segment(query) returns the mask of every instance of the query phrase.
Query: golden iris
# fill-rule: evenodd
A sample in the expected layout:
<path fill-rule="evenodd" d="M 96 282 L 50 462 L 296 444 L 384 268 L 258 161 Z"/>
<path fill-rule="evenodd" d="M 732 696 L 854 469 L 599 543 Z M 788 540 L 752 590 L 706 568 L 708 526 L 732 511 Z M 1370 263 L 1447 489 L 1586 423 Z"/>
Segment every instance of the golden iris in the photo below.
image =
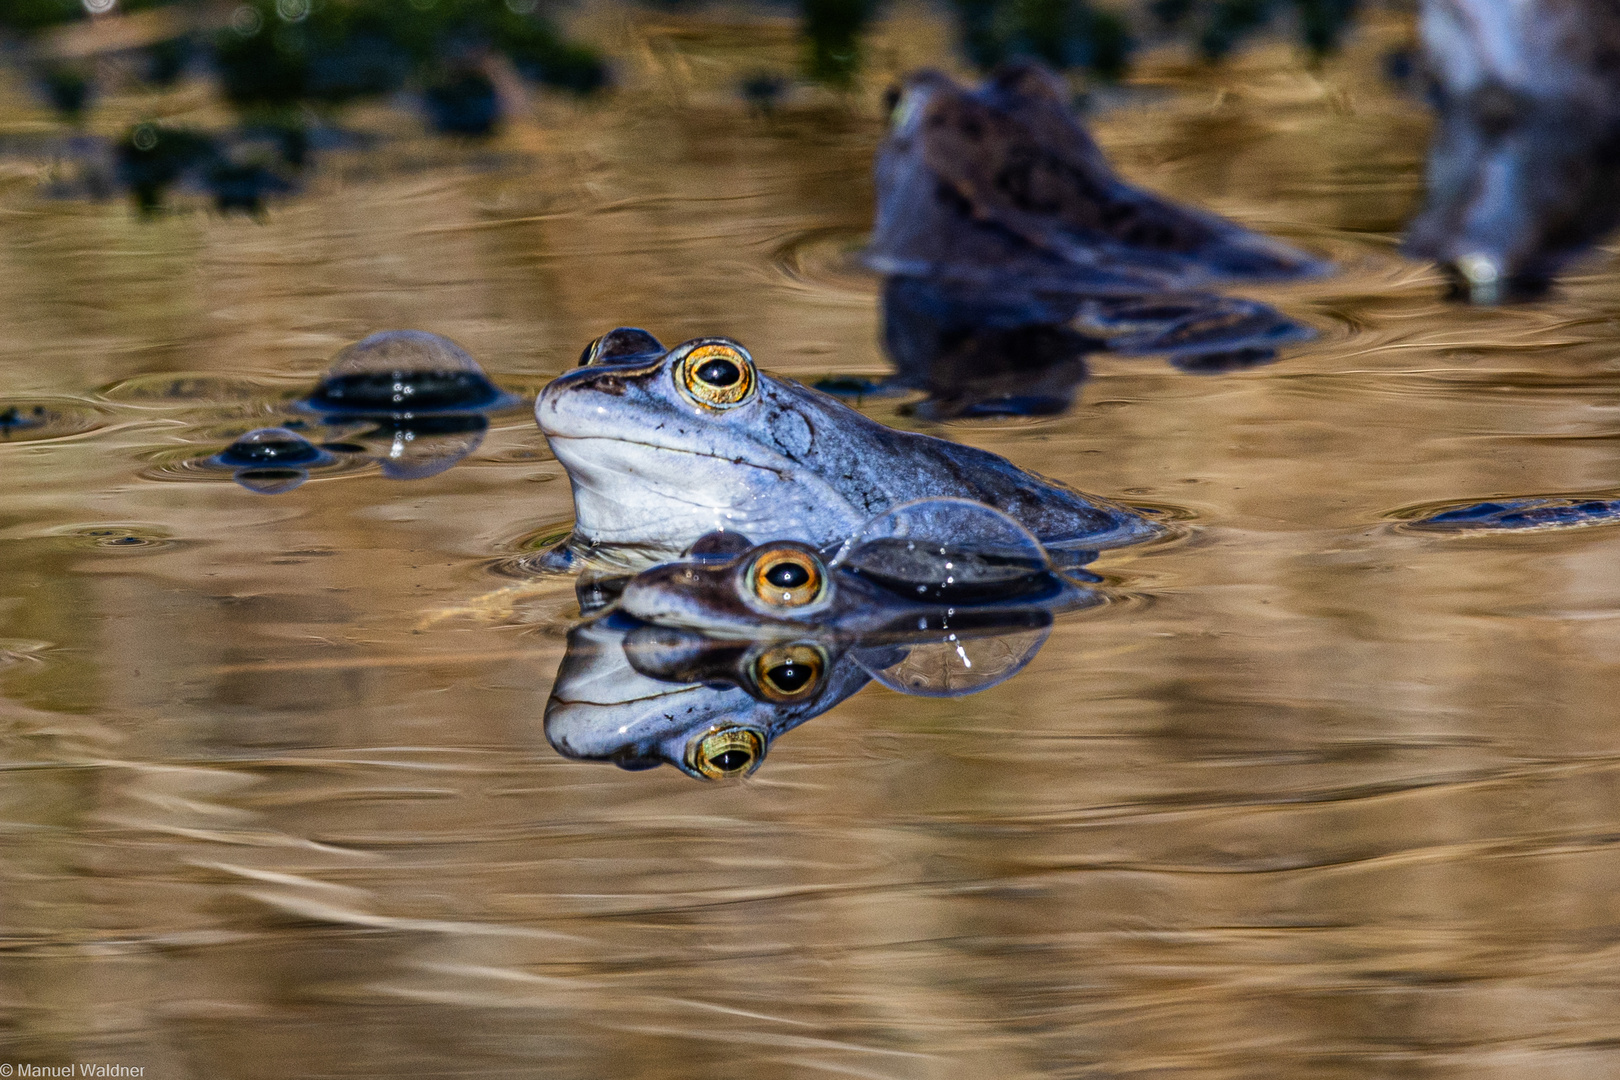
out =
<path fill-rule="evenodd" d="M 757 731 L 739 727 L 726 727 L 713 730 L 688 744 L 687 765 L 706 778 L 719 779 L 746 775 L 756 768 L 764 754 L 764 739 Z"/>
<path fill-rule="evenodd" d="M 689 398 L 699 404 L 718 409 L 728 409 L 744 403 L 752 396 L 756 381 L 754 365 L 748 354 L 736 345 L 712 342 L 696 346 L 679 361 L 675 370 L 676 383 Z"/>
<path fill-rule="evenodd" d="M 804 700 L 814 696 L 821 688 L 826 668 L 826 655 L 818 646 L 803 644 L 791 644 L 772 648 L 759 655 L 750 668 L 752 679 L 759 692 L 770 702 L 786 704 Z"/>
<path fill-rule="evenodd" d="M 785 547 L 767 551 L 756 557 L 751 565 L 748 576 L 749 586 L 755 597 L 772 607 L 793 608 L 805 606 L 821 598 L 825 591 L 826 575 L 819 559 L 807 551 Z"/>

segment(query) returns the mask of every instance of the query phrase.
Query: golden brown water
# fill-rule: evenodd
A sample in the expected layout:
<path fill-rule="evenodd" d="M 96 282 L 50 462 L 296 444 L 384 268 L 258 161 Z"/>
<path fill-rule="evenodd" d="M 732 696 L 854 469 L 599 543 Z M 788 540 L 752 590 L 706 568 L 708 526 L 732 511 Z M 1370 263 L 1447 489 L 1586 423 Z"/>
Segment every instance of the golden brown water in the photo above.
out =
<path fill-rule="evenodd" d="M 611 325 L 644 325 L 668 341 L 724 332 L 789 375 L 880 374 L 875 280 L 855 270 L 885 75 L 942 52 L 943 28 L 903 12 L 882 31 L 871 86 L 849 102 L 805 95 L 771 119 L 751 117 L 730 88 L 745 67 L 794 59 L 787 25 L 598 16 L 597 35 L 624 57 L 628 89 L 602 105 L 546 104 L 491 149 L 460 150 L 404 133 L 372 152 L 328 154 L 312 189 L 258 224 L 197 211 L 140 223 L 122 205 L 41 199 L 36 161 L 12 152 L 0 191 L 0 379 L 6 401 L 44 401 L 84 431 L 0 446 L 0 1061 L 140 1065 L 148 1078 L 313 1076 L 1022 1078 L 1083 1076 L 1584 1078 L 1620 1076 L 1620 574 L 1620 529 L 1471 538 L 1400 531 L 1391 514 L 1437 500 L 1614 489 L 1620 267 L 1600 253 L 1546 303 L 1488 311 L 1441 304 L 1439 276 L 1393 253 L 1419 195 L 1428 115 L 1375 77 L 1393 27 L 1376 28 L 1318 74 L 1266 50 L 1214 74 L 1164 60 L 1097 120 L 1098 137 L 1131 176 L 1332 255 L 1334 279 L 1252 292 L 1323 331 L 1270 368 L 1199 378 L 1154 360 L 1101 359 L 1068 416 L 927 428 L 995 450 L 1086 490 L 1184 510 L 1186 537 L 1097 564 L 1129 602 L 1065 619 L 1024 674 L 982 695 L 936 702 L 873 687 L 782 739 L 752 781 L 726 785 L 562 760 L 544 743 L 540 715 L 576 608 L 568 580 L 518 584 L 491 568 L 568 524 L 568 486 L 524 410 L 504 413 L 472 459 L 427 481 L 345 473 L 269 498 L 172 468 L 279 417 L 343 342 L 410 325 L 455 337 L 510 389 L 533 391 Z M 47 130 L 14 87 L 5 104 L 13 137 Z M 162 100 L 165 110 L 210 110 L 195 87 Z M 136 116 L 153 103 L 118 99 L 107 114 Z M 884 398 L 871 414 L 920 428 Z M 384 112 L 354 124 L 416 126 Z"/>

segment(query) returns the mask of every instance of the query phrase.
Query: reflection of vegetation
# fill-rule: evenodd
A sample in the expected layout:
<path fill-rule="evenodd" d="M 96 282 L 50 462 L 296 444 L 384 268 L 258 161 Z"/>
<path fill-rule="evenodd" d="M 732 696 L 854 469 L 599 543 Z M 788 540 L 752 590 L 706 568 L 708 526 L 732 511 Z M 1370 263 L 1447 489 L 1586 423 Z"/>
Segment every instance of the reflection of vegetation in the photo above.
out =
<path fill-rule="evenodd" d="M 254 118 L 286 120 L 309 106 L 328 107 L 413 86 L 424 95 L 426 114 L 437 129 L 462 134 L 484 134 L 496 123 L 501 99 L 488 62 L 499 56 L 526 79 L 584 94 L 606 85 L 608 71 L 598 54 L 561 36 L 539 6 L 543 0 L 239 0 L 224 27 L 205 35 L 186 33 L 145 47 L 142 72 L 154 84 L 170 84 L 201 53 L 229 101 Z M 1108 79 L 1125 74 L 1135 42 L 1171 34 L 1189 40 L 1208 61 L 1220 60 L 1257 33 L 1288 24 L 1315 56 L 1333 50 L 1355 13 L 1358 0 L 952 0 L 963 50 L 982 69 L 1016 57 L 1034 57 L 1060 69 L 1084 69 Z M 800 0 L 808 76 L 835 86 L 848 86 L 860 69 L 862 36 L 880 0 Z M 178 0 L 0 0 L 0 29 L 30 34 L 53 25 L 88 18 L 90 9 L 183 6 Z M 62 115 L 73 118 L 87 105 L 93 89 L 81 68 L 41 68 L 39 82 Z"/>
<path fill-rule="evenodd" d="M 1084 0 L 953 0 L 963 48 L 969 59 L 985 70 L 1012 57 L 1033 57 L 1061 69 L 1081 67 L 1105 78 L 1117 78 L 1127 70 L 1134 41 L 1132 26 L 1156 35 L 1171 34 L 1190 39 L 1205 59 L 1218 62 L 1245 40 L 1291 18 L 1304 45 L 1317 57 L 1333 50 L 1356 12 L 1357 0 L 1144 0 L 1134 8 L 1104 8 Z"/>
<path fill-rule="evenodd" d="M 564 39 L 538 9 L 536 0 L 243 0 L 230 14 L 228 25 L 200 40 L 186 33 L 146 48 L 144 74 L 157 85 L 173 82 L 202 45 L 227 99 L 252 116 L 285 115 L 302 105 L 333 106 L 364 97 L 392 93 L 410 84 L 420 87 L 444 84 L 446 68 L 462 71 L 500 56 L 525 78 L 579 93 L 590 93 L 607 84 L 607 68 L 592 50 Z M 79 0 L 0 0 L 0 30 L 29 33 L 88 17 L 88 4 Z M 64 67 L 42 72 L 50 96 L 63 113 L 81 110 L 91 90 L 81 71 Z M 154 0 L 122 0 L 121 11 L 153 5 Z"/>
<path fill-rule="evenodd" d="M 1206 59 L 1217 60 L 1227 55 L 1245 38 L 1265 29 L 1282 15 L 1293 14 L 1301 40 L 1312 53 L 1319 56 L 1333 50 L 1356 12 L 1357 0 L 1152 0 L 1149 6 L 1153 15 L 1165 26 L 1190 34 Z"/>
<path fill-rule="evenodd" d="M 802 0 L 803 29 L 808 45 L 807 72 L 813 79 L 835 85 L 848 85 L 860 67 L 860 34 L 874 12 L 874 0 Z"/>
<path fill-rule="evenodd" d="M 1033 57 L 1060 69 L 1083 67 L 1107 78 L 1116 78 L 1126 72 L 1132 40 L 1126 19 L 1116 11 L 1100 10 L 1083 0 L 954 0 L 963 46 L 970 60 L 985 70 L 1013 57 Z"/>

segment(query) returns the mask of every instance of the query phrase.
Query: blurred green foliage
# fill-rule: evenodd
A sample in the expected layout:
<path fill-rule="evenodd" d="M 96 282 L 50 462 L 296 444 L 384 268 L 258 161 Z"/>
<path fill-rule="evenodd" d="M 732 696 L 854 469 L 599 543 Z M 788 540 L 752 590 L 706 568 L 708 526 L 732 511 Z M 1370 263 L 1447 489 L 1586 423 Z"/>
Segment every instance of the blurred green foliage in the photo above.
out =
<path fill-rule="evenodd" d="M 228 25 L 200 40 L 188 34 L 145 49 L 145 75 L 156 84 L 172 83 L 197 52 L 204 53 L 228 101 L 254 115 L 283 113 L 304 104 L 335 105 L 363 97 L 389 93 L 408 85 L 423 87 L 443 85 L 447 67 L 464 69 L 471 58 L 500 53 L 526 78 L 582 94 L 594 92 L 609 82 L 608 67 L 594 50 L 564 39 L 534 0 L 243 0 L 230 10 Z M 0 29 L 26 35 L 89 16 L 84 0 L 0 0 Z M 41 73 L 42 87 L 65 114 L 83 107 L 91 88 L 69 86 L 66 77 Z M 120 12 L 161 5 L 166 0 L 117 0 Z"/>
<path fill-rule="evenodd" d="M 1212 61 L 1223 59 L 1245 39 L 1265 30 L 1290 15 L 1302 43 L 1312 54 L 1319 57 L 1334 50 L 1356 14 L 1358 0 L 1151 0 L 1149 11 L 1162 26 L 1189 35 L 1205 58 Z"/>
<path fill-rule="evenodd" d="M 1084 0 L 953 0 L 963 49 L 971 62 L 985 70 L 1012 58 L 1036 58 L 1058 69 L 1082 68 L 1108 79 L 1118 78 L 1126 72 L 1134 42 L 1127 19 L 1118 11 L 1098 8 Z"/>
<path fill-rule="evenodd" d="M 875 12 L 876 0 L 802 0 L 801 7 L 804 34 L 808 49 L 806 69 L 811 78 L 834 86 L 847 86 L 858 72 L 861 58 L 860 34 Z"/>

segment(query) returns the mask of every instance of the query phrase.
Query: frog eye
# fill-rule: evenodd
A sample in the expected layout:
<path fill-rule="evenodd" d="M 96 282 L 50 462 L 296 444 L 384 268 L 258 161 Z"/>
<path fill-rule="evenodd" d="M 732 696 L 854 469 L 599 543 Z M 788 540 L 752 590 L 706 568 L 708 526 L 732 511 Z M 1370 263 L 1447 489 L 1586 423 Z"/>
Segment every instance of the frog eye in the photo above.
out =
<path fill-rule="evenodd" d="M 676 363 L 675 374 L 677 384 L 687 397 L 701 405 L 717 409 L 728 409 L 744 403 L 753 395 L 756 379 L 753 361 L 740 347 L 730 344 L 711 342 L 696 346 Z"/>
<path fill-rule="evenodd" d="M 753 560 L 748 575 L 748 583 L 753 595 L 771 607 L 788 608 L 803 607 L 821 598 L 825 591 L 827 577 L 820 560 L 810 553 L 801 549 L 784 547 L 765 551 Z"/>
<path fill-rule="evenodd" d="M 717 779 L 743 776 L 752 772 L 763 758 L 765 746 L 763 736 L 755 730 L 739 727 L 716 728 L 689 743 L 686 756 L 688 766 L 703 777 Z"/>
<path fill-rule="evenodd" d="M 774 647 L 759 655 L 752 664 L 749 673 L 755 687 L 766 700 L 779 704 L 788 704 L 812 698 L 821 688 L 827 665 L 825 654 L 819 647 L 803 644 L 794 644 Z"/>

